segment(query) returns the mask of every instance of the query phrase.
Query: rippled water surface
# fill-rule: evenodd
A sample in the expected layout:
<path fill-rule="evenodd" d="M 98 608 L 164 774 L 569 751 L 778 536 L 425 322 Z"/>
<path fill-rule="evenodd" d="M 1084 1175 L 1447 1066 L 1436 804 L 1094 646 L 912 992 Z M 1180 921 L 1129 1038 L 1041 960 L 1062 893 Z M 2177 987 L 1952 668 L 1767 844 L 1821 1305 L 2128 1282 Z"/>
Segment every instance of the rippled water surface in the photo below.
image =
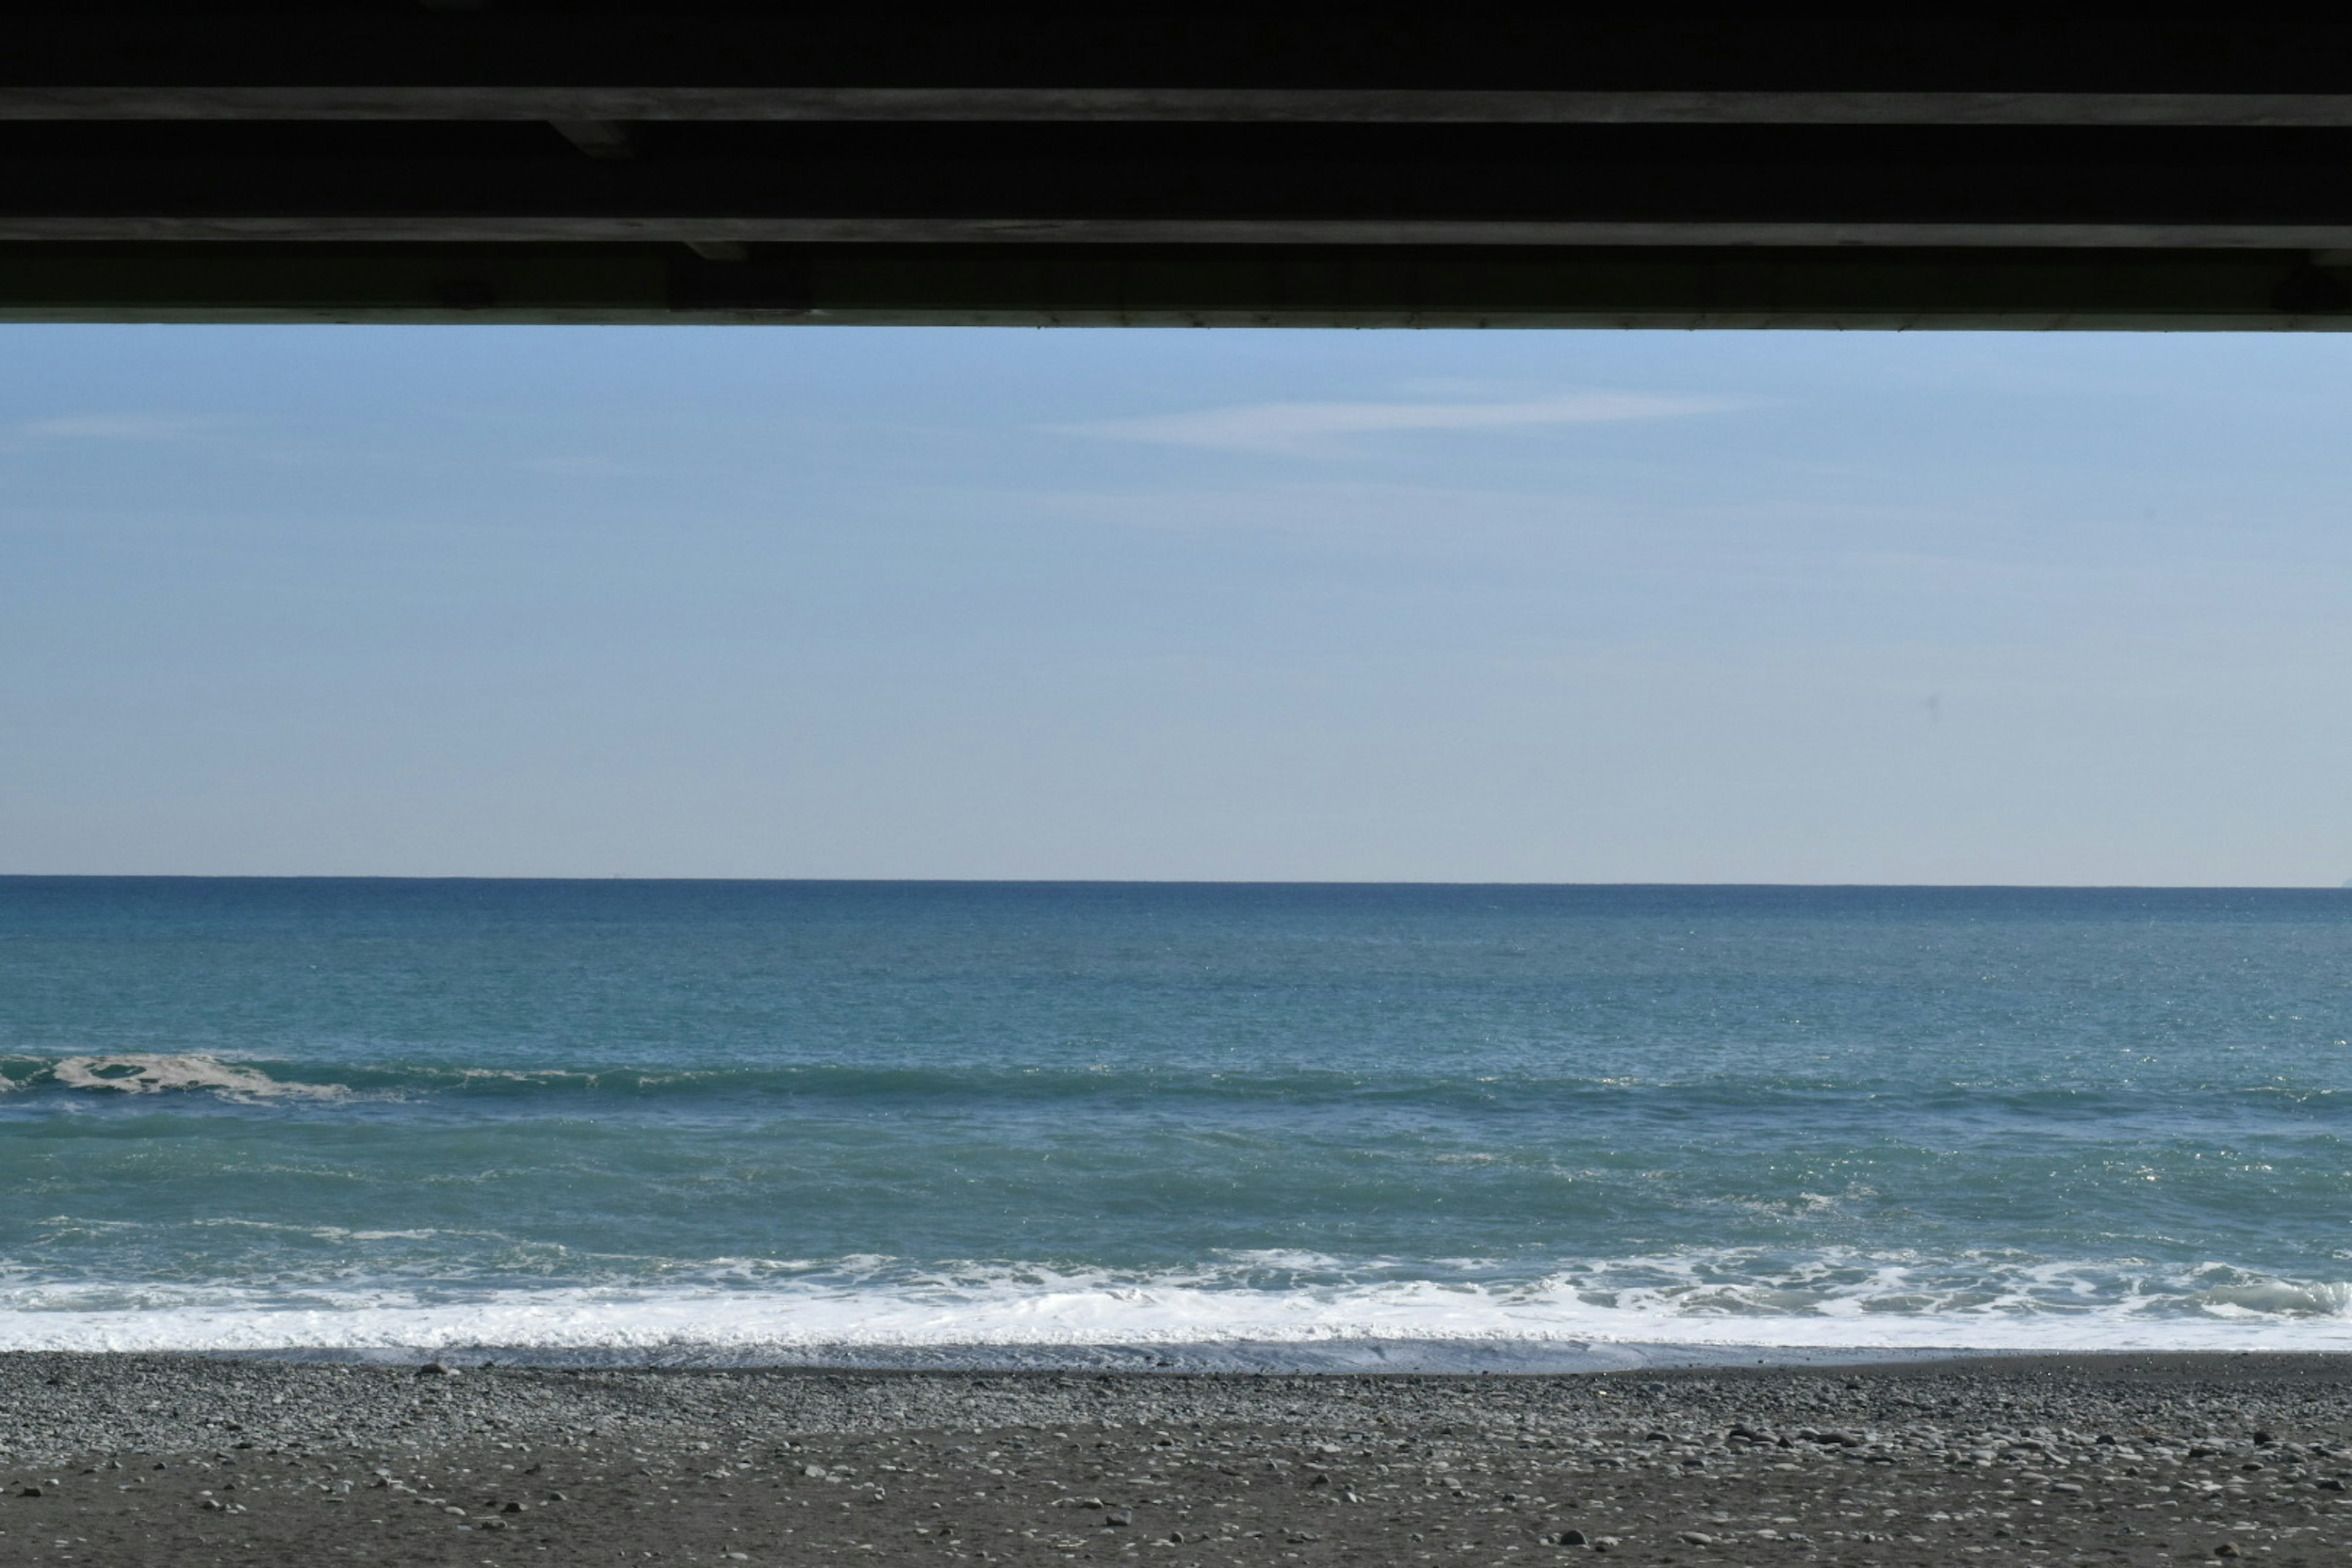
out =
<path fill-rule="evenodd" d="M 1328 1341 L 1716 1342 L 1781 1346 L 2352 1344 L 2352 892 L 0 879 L 0 1344 L 351 1346 L 470 1343 L 749 1354 L 811 1347 Z"/>

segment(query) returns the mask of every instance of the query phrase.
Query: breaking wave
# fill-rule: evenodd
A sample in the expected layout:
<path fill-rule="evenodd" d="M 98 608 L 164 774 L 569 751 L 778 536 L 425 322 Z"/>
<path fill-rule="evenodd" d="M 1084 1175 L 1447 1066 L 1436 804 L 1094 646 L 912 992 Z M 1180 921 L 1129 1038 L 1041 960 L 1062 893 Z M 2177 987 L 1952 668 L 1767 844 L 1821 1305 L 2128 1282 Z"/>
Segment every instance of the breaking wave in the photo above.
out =
<path fill-rule="evenodd" d="M 1194 1268 L 1140 1272 L 1006 1264 L 929 1267 L 877 1257 L 813 1262 L 717 1261 L 687 1279 L 542 1287 L 472 1288 L 452 1280 L 190 1285 L 16 1281 L 0 1286 L 0 1350 L 375 1352 L 453 1350 L 661 1362 L 931 1365 L 1093 1365 L 1126 1360 L 1150 1366 L 1290 1368 L 1505 1366 L 1564 1368 L 1685 1359 L 1792 1360 L 1827 1355 L 2019 1352 L 2291 1350 L 2352 1352 L 2352 1283 L 2269 1279 L 2217 1263 L 2170 1272 L 2127 1265 L 1831 1257 L 1772 1269 L 1752 1256 L 1632 1259 L 1566 1267 L 1537 1279 L 1380 1278 L 1385 1269 L 1311 1256 L 1252 1253 Z"/>
<path fill-rule="evenodd" d="M 205 1091 L 230 1100 L 330 1100 L 349 1094 L 347 1086 L 281 1080 L 258 1068 L 200 1055 L 125 1053 L 68 1057 L 52 1061 L 22 1058 L 0 1064 L 0 1089 L 16 1090 L 41 1088 L 127 1095 Z"/>
<path fill-rule="evenodd" d="M 857 1065 L 814 1060 L 768 1065 L 495 1067 L 424 1060 L 369 1062 L 226 1059 L 207 1053 L 0 1054 L 0 1092 L 44 1089 L 144 1093 L 185 1089 L 245 1100 L 407 1099 L 495 1105 L 581 1102 L 782 1103 L 887 1108 L 951 1100 L 959 1106 L 1038 1110 L 1073 1101 L 1191 1100 L 1212 1111 L 1329 1107 L 1492 1114 L 1513 1118 L 1657 1108 L 1675 1116 L 1768 1114 L 1781 1107 L 1879 1113 L 1897 1097 L 1922 1117 L 1993 1119 L 2076 1128 L 2120 1116 L 2178 1113 L 2183 1100 L 2179 1092 L 2074 1085 L 2010 1086 L 2000 1090 L 1954 1083 L 1895 1086 L 1770 1074 L 1696 1080 L 1528 1070 L 1479 1075 L 1393 1068 L 1372 1071 L 1284 1066 L 1230 1068 L 1196 1065 L 1023 1064 L 961 1060 L 932 1065 Z M 2197 1087 L 2194 1105 L 2208 1129 L 2286 1115 L 2352 1125 L 2352 1089 L 2262 1084 Z"/>

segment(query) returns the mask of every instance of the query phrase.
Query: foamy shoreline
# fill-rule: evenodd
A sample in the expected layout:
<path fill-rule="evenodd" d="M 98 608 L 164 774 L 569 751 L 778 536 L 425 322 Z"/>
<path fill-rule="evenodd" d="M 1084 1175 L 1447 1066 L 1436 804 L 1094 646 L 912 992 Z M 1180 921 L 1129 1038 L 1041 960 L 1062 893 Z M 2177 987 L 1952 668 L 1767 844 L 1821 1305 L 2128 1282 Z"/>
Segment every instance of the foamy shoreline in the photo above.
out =
<path fill-rule="evenodd" d="M 2114 1301 L 2049 1289 L 2071 1307 L 2016 1300 L 1994 1308 L 1884 1310 L 1857 1296 L 1804 1310 L 1743 1308 L 1735 1291 L 1654 1286 L 1605 1289 L 1567 1270 L 1544 1279 L 1378 1279 L 1253 1289 L 1233 1280 L 1242 1265 L 1146 1272 L 1006 1264 L 928 1271 L 890 1258 L 773 1267 L 773 1282 L 733 1287 L 615 1285 L 489 1289 L 407 1281 L 262 1286 L 124 1282 L 20 1283 L 0 1289 L 0 1352 L 289 1354 L 331 1358 L 486 1352 L 502 1359 L 572 1364 L 826 1365 L 957 1369 L 1175 1365 L 1196 1371 L 1360 1370 L 1578 1372 L 1640 1365 L 2126 1351 L 2138 1352 L 2352 1352 L 2345 1285 L 2231 1277 L 2200 1295 L 2130 1293 Z"/>

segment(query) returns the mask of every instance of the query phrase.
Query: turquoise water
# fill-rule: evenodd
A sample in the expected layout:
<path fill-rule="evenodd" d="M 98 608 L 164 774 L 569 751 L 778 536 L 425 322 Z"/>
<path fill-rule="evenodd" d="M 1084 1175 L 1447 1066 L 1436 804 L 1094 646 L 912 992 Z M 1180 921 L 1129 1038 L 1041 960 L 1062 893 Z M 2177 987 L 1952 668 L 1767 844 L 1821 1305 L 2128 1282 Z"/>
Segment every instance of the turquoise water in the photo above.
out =
<path fill-rule="evenodd" d="M 1252 1344 L 2352 1345 L 2352 892 L 0 879 L 0 1345 L 363 1348 L 465 1345 L 740 1357 L 863 1349 L 950 1357 L 950 1347 Z"/>

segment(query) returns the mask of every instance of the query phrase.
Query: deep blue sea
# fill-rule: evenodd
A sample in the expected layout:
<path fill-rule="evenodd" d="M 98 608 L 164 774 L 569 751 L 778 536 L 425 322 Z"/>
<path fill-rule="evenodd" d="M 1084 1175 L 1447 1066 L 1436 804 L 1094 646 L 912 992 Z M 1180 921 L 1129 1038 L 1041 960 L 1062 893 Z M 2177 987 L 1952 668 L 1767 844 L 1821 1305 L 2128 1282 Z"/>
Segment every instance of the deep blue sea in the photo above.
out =
<path fill-rule="evenodd" d="M 0 879 L 0 1346 L 351 1350 L 456 1347 L 702 1360 L 1135 1356 L 1275 1358 L 1574 1353 L 1581 1347 L 2352 1347 L 2352 892 L 1596 887 Z"/>

